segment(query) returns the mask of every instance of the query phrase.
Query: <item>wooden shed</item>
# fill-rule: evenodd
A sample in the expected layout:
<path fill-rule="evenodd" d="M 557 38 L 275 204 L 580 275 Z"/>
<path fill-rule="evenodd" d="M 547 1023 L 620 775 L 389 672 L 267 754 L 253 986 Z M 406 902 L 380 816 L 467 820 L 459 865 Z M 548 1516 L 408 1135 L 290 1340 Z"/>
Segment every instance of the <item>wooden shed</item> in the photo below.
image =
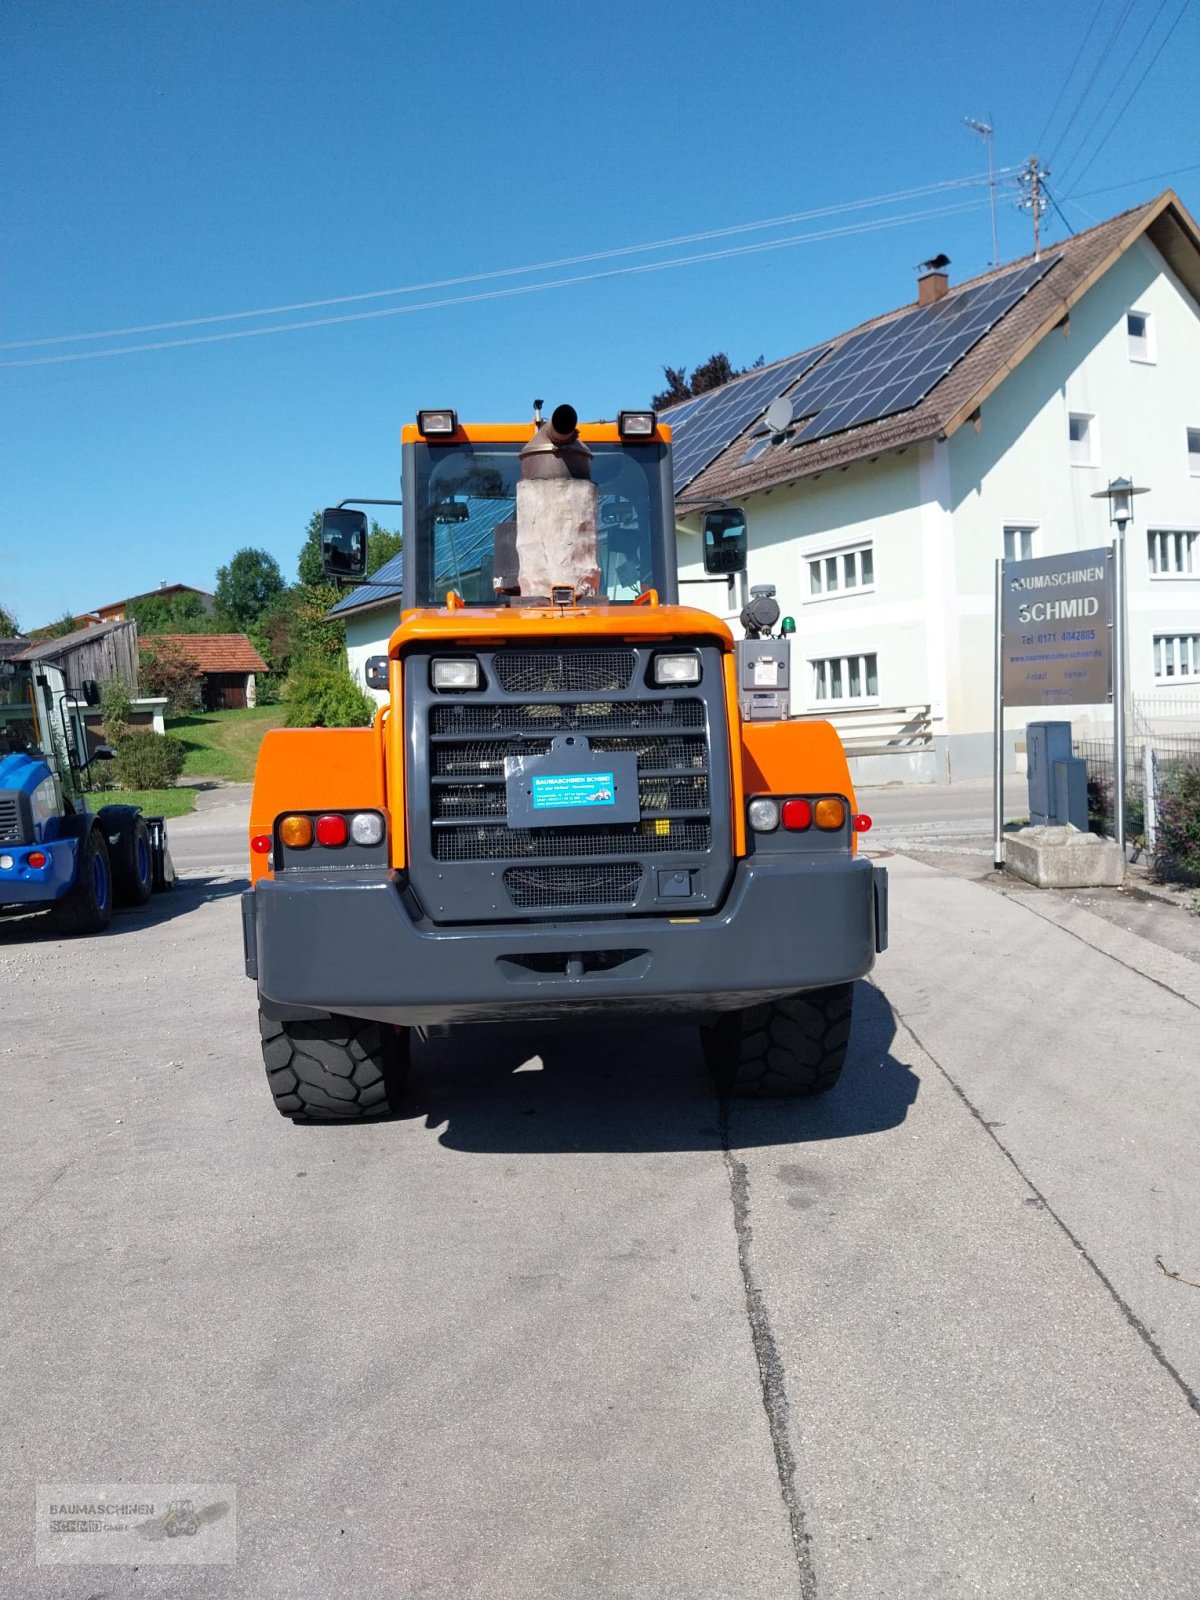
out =
<path fill-rule="evenodd" d="M 138 664 L 137 623 L 131 620 L 121 620 L 84 627 L 63 635 L 27 645 L 16 658 L 28 662 L 51 662 L 62 671 L 72 697 L 80 700 L 84 699 L 84 685 L 90 681 L 101 686 L 115 678 L 123 682 L 131 698 L 138 695 Z"/>

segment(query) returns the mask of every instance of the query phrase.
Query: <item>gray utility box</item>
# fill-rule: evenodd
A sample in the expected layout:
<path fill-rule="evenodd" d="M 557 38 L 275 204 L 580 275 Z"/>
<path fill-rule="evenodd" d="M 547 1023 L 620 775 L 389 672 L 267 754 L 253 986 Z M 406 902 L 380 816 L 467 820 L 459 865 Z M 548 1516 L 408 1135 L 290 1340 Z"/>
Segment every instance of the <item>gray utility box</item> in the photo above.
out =
<path fill-rule="evenodd" d="M 743 720 L 782 720 L 790 716 L 790 638 L 754 638 L 735 641 L 739 704 Z"/>
<path fill-rule="evenodd" d="M 1082 832 L 1088 829 L 1087 776 L 1085 761 L 1072 757 L 1071 724 L 1065 721 L 1031 722 L 1027 727 L 1027 771 L 1030 823 L 1034 826 L 1063 826 L 1070 824 Z"/>

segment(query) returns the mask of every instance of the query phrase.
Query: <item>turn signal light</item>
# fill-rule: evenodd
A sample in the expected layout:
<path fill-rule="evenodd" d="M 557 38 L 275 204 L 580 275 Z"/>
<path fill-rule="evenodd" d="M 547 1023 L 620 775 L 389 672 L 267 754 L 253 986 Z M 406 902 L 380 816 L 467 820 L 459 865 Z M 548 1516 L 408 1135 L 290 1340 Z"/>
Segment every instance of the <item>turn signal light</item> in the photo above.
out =
<path fill-rule="evenodd" d="M 282 843 L 290 848 L 298 849 L 309 847 L 313 841 L 313 824 L 309 817 L 301 815 L 291 815 L 283 818 L 279 825 L 279 832 Z"/>
<path fill-rule="evenodd" d="M 870 830 L 872 826 L 872 818 L 866 814 L 858 814 L 853 817 L 852 823 L 853 829 L 857 832 L 865 832 Z"/>
<path fill-rule="evenodd" d="M 843 827 L 846 820 L 846 808 L 844 802 L 839 798 L 825 797 L 817 801 L 814 810 L 815 821 L 818 828 L 829 831 L 834 831 Z"/>
<path fill-rule="evenodd" d="M 339 846 L 345 844 L 348 836 L 348 829 L 345 817 L 337 814 L 326 814 L 317 818 L 315 826 L 316 841 L 323 846 Z"/>
<path fill-rule="evenodd" d="M 811 826 L 813 818 L 812 806 L 807 799 L 791 799 L 784 802 L 782 809 L 782 821 L 785 828 L 792 831 L 803 831 Z"/>
<path fill-rule="evenodd" d="M 29 853 L 26 859 L 29 866 L 36 869 L 40 869 L 46 866 L 48 858 L 44 852 L 38 851 L 34 851 Z"/>

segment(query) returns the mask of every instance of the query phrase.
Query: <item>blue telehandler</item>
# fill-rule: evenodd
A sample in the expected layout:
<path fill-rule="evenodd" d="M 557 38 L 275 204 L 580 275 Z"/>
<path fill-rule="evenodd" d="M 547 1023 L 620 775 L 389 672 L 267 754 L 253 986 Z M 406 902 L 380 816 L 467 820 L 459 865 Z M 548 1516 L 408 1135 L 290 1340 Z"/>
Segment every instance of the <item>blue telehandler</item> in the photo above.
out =
<path fill-rule="evenodd" d="M 80 705 L 69 692 L 61 670 L 45 661 L 0 660 L 0 912 L 9 914 L 45 910 L 53 933 L 75 935 L 100 932 L 108 926 L 114 907 L 143 905 L 155 890 L 171 888 L 174 880 L 163 817 L 144 817 L 139 807 L 115 803 L 93 809 L 87 792 L 93 760 L 112 757 L 104 746 L 89 755 Z"/>

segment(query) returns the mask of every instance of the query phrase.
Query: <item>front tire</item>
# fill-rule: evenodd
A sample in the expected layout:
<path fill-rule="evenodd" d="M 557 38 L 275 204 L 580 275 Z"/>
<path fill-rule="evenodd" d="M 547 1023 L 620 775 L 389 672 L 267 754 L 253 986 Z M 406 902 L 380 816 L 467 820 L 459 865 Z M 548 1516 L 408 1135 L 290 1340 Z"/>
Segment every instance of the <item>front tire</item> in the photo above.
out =
<path fill-rule="evenodd" d="M 268 1082 L 279 1113 L 298 1123 L 357 1120 L 386 1116 L 398 1111 L 409 1069 L 410 1030 L 342 1015 L 307 1021 L 275 1021 L 260 1010 L 260 1033 Z"/>
<path fill-rule="evenodd" d="M 79 841 L 75 881 L 70 890 L 50 910 L 50 924 L 54 932 L 62 936 L 71 937 L 102 932 L 111 921 L 113 900 L 111 864 L 106 840 L 97 826 L 91 826 Z"/>
<path fill-rule="evenodd" d="M 854 985 L 843 984 L 801 993 L 726 1014 L 701 1030 L 705 1058 L 720 1094 L 734 1097 L 791 1098 L 826 1092 L 838 1082 L 845 1060 L 851 1027 Z"/>

